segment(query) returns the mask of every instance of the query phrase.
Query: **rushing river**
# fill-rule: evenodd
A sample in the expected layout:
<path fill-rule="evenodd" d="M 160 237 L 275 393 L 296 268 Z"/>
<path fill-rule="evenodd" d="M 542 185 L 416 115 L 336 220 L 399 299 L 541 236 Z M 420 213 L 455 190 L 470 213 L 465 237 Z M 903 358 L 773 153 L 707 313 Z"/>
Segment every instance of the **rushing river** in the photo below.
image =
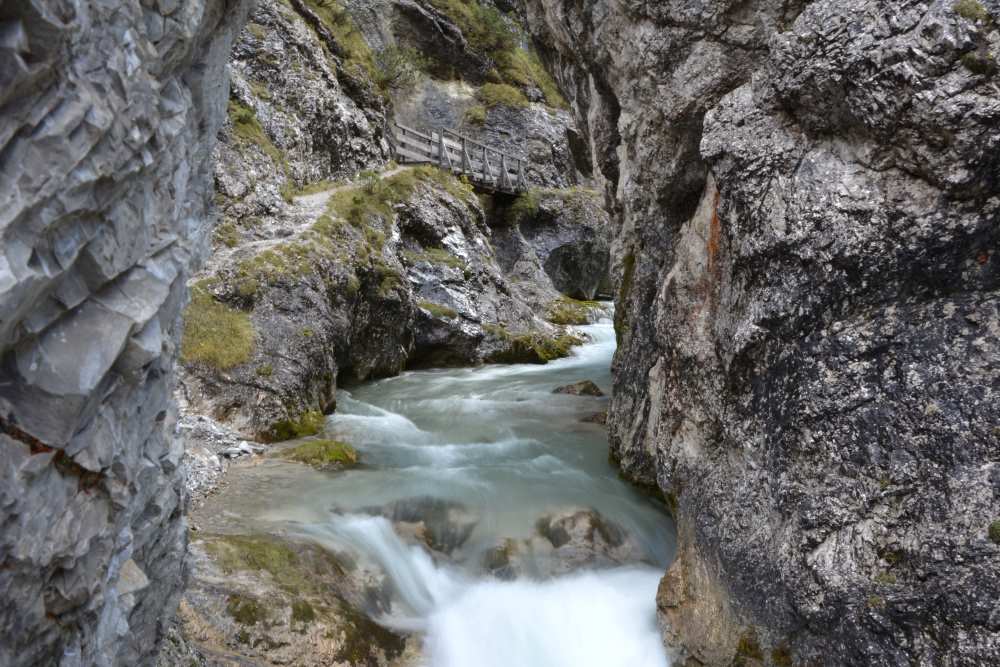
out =
<path fill-rule="evenodd" d="M 392 604 L 375 615 L 386 626 L 423 633 L 429 667 L 663 667 L 668 664 L 656 624 L 654 599 L 658 582 L 674 553 L 673 528 L 663 509 L 621 481 L 607 459 L 607 435 L 603 427 L 580 420 L 607 408 L 607 399 L 552 394 L 554 388 L 588 378 L 609 391 L 610 365 L 615 345 L 612 326 L 606 322 L 580 328 L 592 340 L 571 357 L 543 366 L 521 365 L 407 373 L 340 393 L 337 413 L 328 422 L 327 433 L 356 446 L 364 466 L 340 473 L 320 473 L 304 467 L 282 464 L 247 502 L 257 520 L 352 553 L 383 571 L 391 582 Z M 599 512 L 597 530 L 611 545 L 622 543 L 611 557 L 590 558 L 586 550 L 550 548 L 568 538 L 543 540 L 537 528 L 542 517 L 565 516 L 574 512 Z M 433 537 L 440 551 L 434 556 L 398 527 L 427 517 L 440 525 Z"/>

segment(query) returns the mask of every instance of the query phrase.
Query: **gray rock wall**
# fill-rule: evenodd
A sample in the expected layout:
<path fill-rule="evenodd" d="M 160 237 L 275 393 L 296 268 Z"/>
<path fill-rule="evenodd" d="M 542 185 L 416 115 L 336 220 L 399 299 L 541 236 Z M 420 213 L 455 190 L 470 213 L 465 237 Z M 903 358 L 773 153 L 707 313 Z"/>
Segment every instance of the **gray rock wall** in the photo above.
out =
<path fill-rule="evenodd" d="M 613 452 L 632 479 L 661 488 L 674 508 L 681 538 L 680 556 L 664 580 L 658 600 L 667 641 L 706 665 L 759 660 L 768 664 L 988 665 L 1000 661 L 1000 547 L 990 535 L 1000 502 L 1000 258 L 997 72 L 999 4 L 990 2 L 820 1 L 809 3 L 664 2 L 639 6 L 609 0 L 580 6 L 551 0 L 528 1 L 529 22 L 569 91 L 615 211 L 620 347 L 610 424 Z"/>
<path fill-rule="evenodd" d="M 185 499 L 180 473 L 181 445 L 174 435 L 173 368 L 189 267 L 208 242 L 212 147 L 224 116 L 228 87 L 225 67 L 233 37 L 248 10 L 246 1 L 159 0 L 147 2 L 28 0 L 0 7 L 0 209 L 0 507 L 0 665 L 82 665 L 141 664 L 150 660 L 181 586 L 185 531 L 181 515 Z"/>

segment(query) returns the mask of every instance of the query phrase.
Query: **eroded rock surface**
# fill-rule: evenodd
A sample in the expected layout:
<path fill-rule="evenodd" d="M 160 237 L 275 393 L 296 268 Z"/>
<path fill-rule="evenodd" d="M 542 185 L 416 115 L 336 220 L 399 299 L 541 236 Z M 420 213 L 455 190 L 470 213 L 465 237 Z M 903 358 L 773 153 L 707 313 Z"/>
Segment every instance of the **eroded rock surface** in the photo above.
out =
<path fill-rule="evenodd" d="M 618 283 L 616 382 L 609 424 L 614 455 L 631 478 L 660 487 L 676 510 L 682 551 L 660 591 L 661 616 L 669 641 L 706 665 L 753 658 L 774 664 L 991 664 L 1000 659 L 1000 547 L 987 537 L 1000 497 L 1000 413 L 995 409 L 1000 371 L 1000 259 L 997 70 L 999 4 L 891 1 L 586 3 L 528 0 L 528 20 L 571 99 L 615 214 L 615 260 Z"/>
<path fill-rule="evenodd" d="M 228 86 L 225 68 L 233 38 L 246 16 L 247 2 L 70 3 L 53 0 L 6 3 L 0 13 L 0 142 L 3 146 L 0 227 L 0 460 L 0 663 L 7 665 L 103 665 L 148 663 L 176 606 L 183 579 L 185 536 L 181 443 L 175 436 L 176 411 L 172 396 L 173 372 L 189 269 L 209 231 L 211 151 L 224 118 Z"/>

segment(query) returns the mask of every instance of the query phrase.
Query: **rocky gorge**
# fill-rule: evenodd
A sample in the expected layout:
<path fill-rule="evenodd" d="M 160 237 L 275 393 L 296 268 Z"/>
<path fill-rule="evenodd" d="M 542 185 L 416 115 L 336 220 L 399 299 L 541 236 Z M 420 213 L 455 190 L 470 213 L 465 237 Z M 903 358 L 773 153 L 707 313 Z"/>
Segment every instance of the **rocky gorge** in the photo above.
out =
<path fill-rule="evenodd" d="M 1000 9 L 995 1 L 687 2 L 424 0 L 152 0 L 122 4 L 31 0 L 0 8 L 0 194 L 5 200 L 0 261 L 0 593 L 0 665 L 231 664 L 457 665 L 666 664 L 709 665 L 987 665 L 1000 661 L 1000 359 L 998 58 Z M 452 130 L 528 158 L 531 189 L 517 197 L 485 192 L 441 169 L 393 162 L 390 122 Z M 574 638 L 549 625 L 568 606 L 582 635 Z M 597 321 L 610 312 L 594 298 L 614 294 L 614 331 Z M 608 435 L 612 461 L 635 488 L 615 478 L 604 458 Z"/>

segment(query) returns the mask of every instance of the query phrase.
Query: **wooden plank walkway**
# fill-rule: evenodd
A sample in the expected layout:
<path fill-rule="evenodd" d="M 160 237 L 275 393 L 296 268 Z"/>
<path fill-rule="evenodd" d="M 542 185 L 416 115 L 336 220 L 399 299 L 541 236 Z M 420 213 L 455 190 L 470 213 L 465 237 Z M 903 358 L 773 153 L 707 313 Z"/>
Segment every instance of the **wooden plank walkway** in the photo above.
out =
<path fill-rule="evenodd" d="M 432 164 L 456 174 L 465 175 L 474 186 L 488 191 L 515 194 L 526 191 L 528 186 L 525 176 L 526 161 L 507 154 L 449 130 L 427 133 L 393 122 L 391 142 L 397 163 Z"/>

